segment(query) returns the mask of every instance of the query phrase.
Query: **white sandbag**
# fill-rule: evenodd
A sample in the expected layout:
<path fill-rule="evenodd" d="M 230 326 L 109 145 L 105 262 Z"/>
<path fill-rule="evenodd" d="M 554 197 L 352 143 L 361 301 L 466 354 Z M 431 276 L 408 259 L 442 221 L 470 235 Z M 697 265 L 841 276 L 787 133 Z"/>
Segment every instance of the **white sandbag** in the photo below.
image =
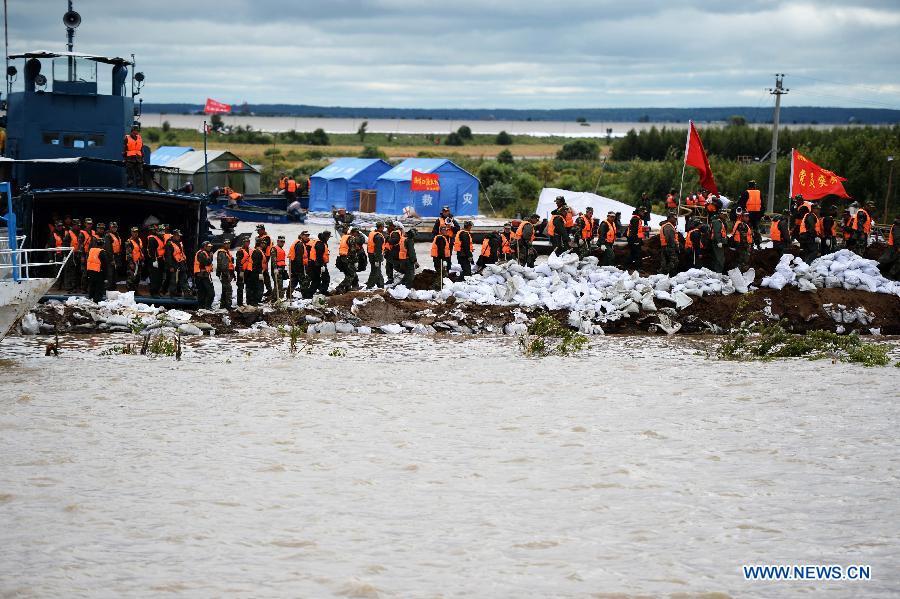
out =
<path fill-rule="evenodd" d="M 748 292 L 748 286 L 742 274 L 738 268 L 734 268 L 727 272 L 729 276 L 736 292 L 743 294 Z"/>

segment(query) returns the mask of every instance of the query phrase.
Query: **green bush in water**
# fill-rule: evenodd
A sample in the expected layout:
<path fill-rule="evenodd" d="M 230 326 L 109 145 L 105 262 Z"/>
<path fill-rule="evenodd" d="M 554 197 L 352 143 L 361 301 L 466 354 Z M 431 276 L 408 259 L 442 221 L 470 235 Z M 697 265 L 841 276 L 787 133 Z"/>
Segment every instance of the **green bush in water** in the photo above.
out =
<path fill-rule="evenodd" d="M 519 339 L 525 355 L 541 357 L 555 354 L 566 356 L 585 349 L 589 343 L 586 336 L 571 330 L 551 316 L 546 314 L 538 317 L 528 326 L 527 333 Z"/>

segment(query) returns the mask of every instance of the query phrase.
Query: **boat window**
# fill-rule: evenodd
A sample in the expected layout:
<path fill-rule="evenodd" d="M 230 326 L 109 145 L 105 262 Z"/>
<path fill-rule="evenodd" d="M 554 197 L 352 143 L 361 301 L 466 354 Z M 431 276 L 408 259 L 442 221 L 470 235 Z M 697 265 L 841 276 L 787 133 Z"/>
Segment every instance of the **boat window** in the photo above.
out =
<path fill-rule="evenodd" d="M 53 60 L 53 81 L 90 82 L 95 83 L 97 80 L 97 64 L 95 61 L 74 57 L 58 57 Z"/>
<path fill-rule="evenodd" d="M 44 132 L 42 135 L 42 140 L 44 144 L 51 145 L 60 145 L 59 133 L 55 132 Z"/>
<path fill-rule="evenodd" d="M 89 147 L 102 146 L 104 145 L 104 135 L 89 135 L 87 139 L 87 144 Z"/>

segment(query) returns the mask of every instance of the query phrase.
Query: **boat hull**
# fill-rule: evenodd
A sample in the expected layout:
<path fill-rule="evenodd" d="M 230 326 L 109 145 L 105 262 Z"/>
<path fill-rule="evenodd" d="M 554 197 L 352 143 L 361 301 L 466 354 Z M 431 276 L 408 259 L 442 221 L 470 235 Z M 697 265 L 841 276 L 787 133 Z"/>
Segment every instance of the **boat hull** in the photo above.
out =
<path fill-rule="evenodd" d="M 0 281 L 0 341 L 4 338 L 15 323 L 38 303 L 41 298 L 52 286 L 55 282 L 56 278 L 34 278 L 18 281 L 6 280 Z"/>

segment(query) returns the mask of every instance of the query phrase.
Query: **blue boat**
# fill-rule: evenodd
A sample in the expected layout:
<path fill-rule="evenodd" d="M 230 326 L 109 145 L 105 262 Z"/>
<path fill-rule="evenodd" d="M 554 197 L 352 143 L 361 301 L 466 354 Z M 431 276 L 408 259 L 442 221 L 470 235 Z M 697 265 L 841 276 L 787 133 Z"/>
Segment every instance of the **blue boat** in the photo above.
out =
<path fill-rule="evenodd" d="M 220 216 L 233 217 L 244 222 L 255 222 L 280 224 L 295 223 L 306 223 L 306 212 L 302 212 L 298 214 L 290 214 L 282 209 L 277 209 L 240 204 L 231 206 L 222 206 L 217 209 Z"/>

